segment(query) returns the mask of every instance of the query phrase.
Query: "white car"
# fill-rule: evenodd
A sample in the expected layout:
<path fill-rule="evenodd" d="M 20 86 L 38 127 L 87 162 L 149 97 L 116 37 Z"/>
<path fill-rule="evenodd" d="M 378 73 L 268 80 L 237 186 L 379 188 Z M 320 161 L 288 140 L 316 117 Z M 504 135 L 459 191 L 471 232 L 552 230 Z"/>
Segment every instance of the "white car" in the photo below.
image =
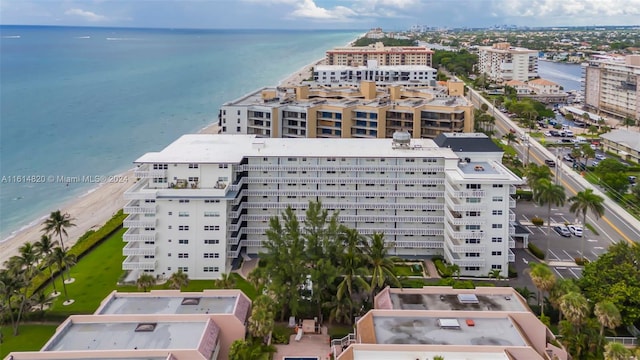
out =
<path fill-rule="evenodd" d="M 548 132 L 544 132 L 544 135 L 548 137 L 552 136 L 552 134 L 551 133 L 547 131 Z"/>
<path fill-rule="evenodd" d="M 583 230 L 581 226 L 577 225 L 568 225 L 567 227 L 572 234 L 578 237 L 581 237 L 582 235 Z"/>
<path fill-rule="evenodd" d="M 603 154 L 596 154 L 595 157 L 597 160 L 602 160 L 606 159 L 605 155 Z"/>

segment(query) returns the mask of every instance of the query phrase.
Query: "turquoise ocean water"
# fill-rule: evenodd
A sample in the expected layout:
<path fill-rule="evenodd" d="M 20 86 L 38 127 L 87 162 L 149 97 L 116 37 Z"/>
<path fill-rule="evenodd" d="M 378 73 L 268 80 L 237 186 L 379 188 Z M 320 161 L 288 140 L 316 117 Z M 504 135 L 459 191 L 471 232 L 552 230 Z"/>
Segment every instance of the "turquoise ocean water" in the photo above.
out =
<path fill-rule="evenodd" d="M 19 229 L 37 220 L 62 204 L 95 188 L 94 183 L 73 183 L 68 185 L 58 177 L 115 175 L 133 167 L 132 162 L 145 152 L 160 150 L 184 133 L 195 132 L 216 121 L 219 105 L 263 86 L 272 86 L 298 69 L 323 57 L 327 49 L 344 45 L 361 35 L 364 31 L 187 30 L 66 27 L 0 26 L 0 179 L 0 239 L 5 239 Z"/>

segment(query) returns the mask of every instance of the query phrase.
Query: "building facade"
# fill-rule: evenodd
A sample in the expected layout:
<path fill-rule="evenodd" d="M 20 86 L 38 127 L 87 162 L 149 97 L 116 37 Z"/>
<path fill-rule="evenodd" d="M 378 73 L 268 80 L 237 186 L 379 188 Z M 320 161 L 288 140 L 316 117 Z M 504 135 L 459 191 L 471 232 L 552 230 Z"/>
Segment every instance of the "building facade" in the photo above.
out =
<path fill-rule="evenodd" d="M 640 93 L 637 89 L 640 85 L 640 55 L 627 55 L 623 62 L 610 59 L 591 59 L 584 70 L 585 92 L 585 105 L 589 110 L 616 118 L 621 119 L 627 118 L 640 119 Z"/>
<path fill-rule="evenodd" d="M 512 80 L 526 81 L 538 77 L 538 55 L 537 51 L 518 47 L 513 47 L 508 43 L 497 43 L 489 47 L 479 47 L 479 60 L 478 64 L 480 72 L 486 74 L 490 80 L 495 81 L 500 83 Z"/>
<path fill-rule="evenodd" d="M 618 129 L 601 135 L 603 151 L 610 152 L 615 154 L 624 160 L 640 164 L 640 133 L 633 131 L 629 131 L 625 129 Z"/>
<path fill-rule="evenodd" d="M 448 81 L 445 86 L 416 88 L 394 85 L 379 88 L 374 81 L 362 81 L 358 87 L 335 88 L 300 86 L 293 89 L 279 88 L 263 88 L 233 101 L 223 104 L 219 112 L 219 126 L 222 134 L 251 134 L 259 137 L 318 138 L 390 138 L 394 132 L 402 130 L 410 132 L 413 138 L 436 138 L 440 133 L 473 131 L 473 106 L 469 100 L 464 97 L 464 83 L 457 81 Z"/>
<path fill-rule="evenodd" d="M 314 68 L 313 77 L 314 83 L 318 85 L 331 87 L 336 86 L 340 87 L 358 85 L 363 81 L 374 81 L 379 86 L 387 86 L 395 84 L 405 86 L 436 86 L 437 70 L 425 65 L 398 65 L 390 66 L 386 65 L 380 66 L 374 61 L 369 60 L 365 66 L 318 65 Z"/>
<path fill-rule="evenodd" d="M 483 134 L 445 134 L 435 141 L 427 139 L 410 139 L 409 133 L 401 133 L 401 139 L 307 139 L 260 138 L 249 135 L 185 135 L 160 152 L 148 153 L 136 160 L 139 182 L 123 195 L 130 201 L 123 210 L 129 215 L 125 221 L 126 226 L 123 270 L 149 271 L 161 278 L 181 269 L 192 279 L 216 279 L 242 259 L 260 253 L 270 218 L 291 206 L 301 218 L 311 201 L 320 201 L 329 211 L 339 211 L 339 221 L 365 235 L 383 233 L 388 243 L 393 244 L 392 254 L 407 256 L 442 255 L 449 262 L 459 265 L 464 275 L 486 275 L 491 269 L 499 269 L 506 277 L 508 261 L 513 261 L 513 214 L 515 186 L 522 181 L 501 164 L 502 151 Z"/>
<path fill-rule="evenodd" d="M 326 51 L 325 64 L 330 65 L 353 66 L 362 66 L 367 64 L 367 61 L 374 60 L 380 65 L 387 65 L 391 66 L 400 65 L 413 65 L 432 66 L 433 51 L 427 47 L 417 46 L 409 46 L 385 47 L 381 41 L 369 46 L 355 47 L 341 47 Z"/>

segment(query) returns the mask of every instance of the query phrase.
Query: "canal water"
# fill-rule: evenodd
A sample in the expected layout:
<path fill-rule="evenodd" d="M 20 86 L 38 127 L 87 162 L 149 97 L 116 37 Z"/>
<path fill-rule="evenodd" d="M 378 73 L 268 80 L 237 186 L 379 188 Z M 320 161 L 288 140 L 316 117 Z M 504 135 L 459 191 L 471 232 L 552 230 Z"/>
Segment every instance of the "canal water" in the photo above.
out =
<path fill-rule="evenodd" d="M 583 87 L 581 82 L 582 78 L 582 68 L 580 64 L 571 64 L 546 61 L 538 61 L 538 73 L 541 78 L 549 80 L 558 84 L 564 88 L 564 91 L 577 90 L 582 91 Z"/>

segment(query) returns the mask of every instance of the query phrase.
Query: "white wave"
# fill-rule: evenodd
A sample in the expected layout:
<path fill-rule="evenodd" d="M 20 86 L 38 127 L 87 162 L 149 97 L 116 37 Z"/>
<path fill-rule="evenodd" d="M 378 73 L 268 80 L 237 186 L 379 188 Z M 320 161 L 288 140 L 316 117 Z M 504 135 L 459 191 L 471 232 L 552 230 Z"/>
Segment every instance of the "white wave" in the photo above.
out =
<path fill-rule="evenodd" d="M 144 39 L 138 38 L 119 38 L 109 37 L 105 39 L 109 41 L 139 41 Z"/>
<path fill-rule="evenodd" d="M 79 36 L 74 38 L 78 39 L 89 39 L 92 37 L 88 36 Z"/>
<path fill-rule="evenodd" d="M 13 238 L 20 233 L 26 230 L 38 225 L 49 216 L 45 215 L 27 224 L 16 230 L 11 232 L 10 235 L 0 241 L 0 242 L 4 242 L 9 240 Z"/>
<path fill-rule="evenodd" d="M 22 37 L 19 35 L 5 35 L 7 36 L 2 36 L 2 38 L 9 39 L 18 39 Z"/>

